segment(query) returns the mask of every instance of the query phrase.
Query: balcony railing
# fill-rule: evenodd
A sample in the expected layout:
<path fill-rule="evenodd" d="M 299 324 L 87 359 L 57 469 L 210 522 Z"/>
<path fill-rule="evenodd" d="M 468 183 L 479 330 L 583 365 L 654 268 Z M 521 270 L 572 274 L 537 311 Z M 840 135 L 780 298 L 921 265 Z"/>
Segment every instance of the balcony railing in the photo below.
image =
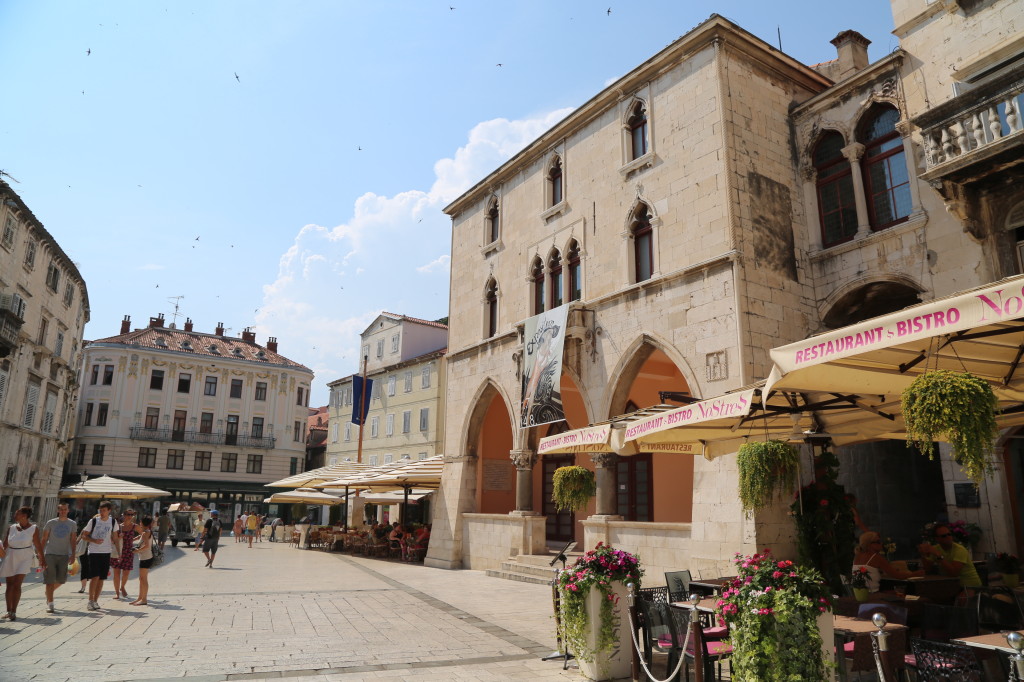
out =
<path fill-rule="evenodd" d="M 270 449 L 274 447 L 275 437 L 260 437 L 219 433 L 208 433 L 196 431 L 178 430 L 170 428 L 148 428 L 140 426 L 133 426 L 130 430 L 130 439 L 164 442 L 180 442 L 210 445 L 224 445 L 248 448 Z"/>
<path fill-rule="evenodd" d="M 959 160 L 970 163 L 974 156 L 983 157 L 983 150 L 1005 145 L 1010 137 L 1016 137 L 1018 142 L 1024 142 L 1024 112 L 1024 81 L 1018 81 L 1004 89 L 979 101 L 974 99 L 970 106 L 966 106 L 946 117 L 940 122 L 924 127 L 922 131 L 928 171 L 954 161 Z"/>

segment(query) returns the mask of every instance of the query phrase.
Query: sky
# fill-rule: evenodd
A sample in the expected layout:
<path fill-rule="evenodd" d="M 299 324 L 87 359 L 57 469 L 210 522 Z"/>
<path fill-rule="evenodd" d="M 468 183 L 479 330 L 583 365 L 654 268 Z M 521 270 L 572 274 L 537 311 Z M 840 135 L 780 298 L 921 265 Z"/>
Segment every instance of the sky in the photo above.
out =
<path fill-rule="evenodd" d="M 0 0 L 0 63 L 4 64 L 4 105 L 0 110 L 0 172 L 76 264 L 86 281 L 91 313 L 85 339 L 117 335 L 122 317 L 130 314 L 134 329 L 162 312 L 168 323 L 192 318 L 196 330 L 211 333 L 220 321 L 232 337 L 251 326 L 260 344 L 276 336 L 281 354 L 315 371 L 311 405 L 327 403 L 327 383 L 357 371 L 359 335 L 382 310 L 432 320 L 448 316 L 450 221 L 441 209 L 574 109 L 716 12 L 775 46 L 808 65 L 836 58 L 830 38 L 851 27 L 870 39 L 869 58 L 875 61 L 896 48 L 890 4 L 881 0 L 852 3 L 660 0 L 588 1 L 345 0 L 288 2 L 207 0 L 125 1 Z"/>

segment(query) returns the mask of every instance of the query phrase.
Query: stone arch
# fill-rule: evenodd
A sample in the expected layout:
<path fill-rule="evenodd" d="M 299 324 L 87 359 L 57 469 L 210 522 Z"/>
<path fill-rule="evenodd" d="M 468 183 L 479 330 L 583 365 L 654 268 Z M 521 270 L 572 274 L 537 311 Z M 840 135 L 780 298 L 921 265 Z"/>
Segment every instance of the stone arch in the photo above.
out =
<path fill-rule="evenodd" d="M 851 119 L 851 130 L 852 136 L 847 137 L 848 142 L 861 142 L 863 132 L 861 127 L 868 119 L 875 110 L 886 108 L 893 108 L 900 114 L 900 121 L 906 121 L 906 113 L 901 101 L 897 98 L 893 97 L 885 97 L 875 93 L 868 100 L 864 102 Z"/>
<path fill-rule="evenodd" d="M 642 106 L 646 115 L 650 118 L 650 108 L 648 102 L 643 98 L 637 95 L 633 95 L 630 99 L 622 111 L 620 122 L 623 128 L 629 128 L 629 121 L 632 117 L 638 105 Z"/>
<path fill-rule="evenodd" d="M 488 376 L 479 384 L 469 404 L 473 406 L 466 415 L 466 420 L 461 430 L 465 455 L 476 456 L 475 449 L 475 441 L 480 432 L 482 418 L 486 413 L 494 396 L 500 397 L 509 416 L 509 422 L 514 434 L 518 432 L 516 428 L 515 412 L 512 408 L 514 404 L 507 392 L 496 380 Z M 520 445 L 516 443 L 516 448 Z"/>
<path fill-rule="evenodd" d="M 838 289 L 825 299 L 819 307 L 819 318 L 823 327 L 827 329 L 835 329 L 878 316 L 897 311 L 921 301 L 920 294 L 926 290 L 913 279 L 905 275 L 893 273 L 888 275 L 864 277 L 853 281 Z"/>
<path fill-rule="evenodd" d="M 655 351 L 660 351 L 671 361 L 682 376 L 691 395 L 698 396 L 696 376 L 686 359 L 669 343 L 655 334 L 648 332 L 637 337 L 623 352 L 609 376 L 608 383 L 612 388 L 607 394 L 600 413 L 610 418 L 624 413 L 631 386 L 639 370 Z"/>
<path fill-rule="evenodd" d="M 585 427 L 595 422 L 595 414 L 590 394 L 580 377 L 567 363 L 563 363 L 560 393 L 566 415 L 565 423 L 570 430 Z M 523 430 L 528 433 L 522 443 L 521 447 L 535 451 L 539 443 L 540 438 L 557 433 L 550 428 L 532 428 Z M 579 394 L 578 405 L 574 405 L 573 393 Z M 566 387 L 566 378 L 571 382 L 572 387 Z M 582 414 L 573 414 L 573 412 L 582 412 Z"/>

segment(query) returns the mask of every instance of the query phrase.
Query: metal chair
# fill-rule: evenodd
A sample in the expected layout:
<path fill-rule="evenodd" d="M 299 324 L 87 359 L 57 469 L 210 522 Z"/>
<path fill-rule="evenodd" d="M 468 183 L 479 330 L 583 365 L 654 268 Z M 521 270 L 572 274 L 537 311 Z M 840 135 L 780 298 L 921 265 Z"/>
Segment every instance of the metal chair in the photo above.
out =
<path fill-rule="evenodd" d="M 654 653 L 669 654 L 674 640 L 674 631 L 670 625 L 670 618 L 667 600 L 667 588 L 643 588 L 636 591 L 636 598 L 634 603 L 637 622 L 640 632 L 639 640 L 642 644 L 644 662 L 649 669 L 653 666 Z M 670 658 L 670 665 L 674 665 L 675 661 Z"/>
<path fill-rule="evenodd" d="M 969 682 L 982 682 L 985 678 L 980 665 L 970 647 L 963 645 L 930 641 L 911 637 L 912 660 L 908 655 L 906 664 L 915 669 L 920 682 L 946 681 Z"/>
<path fill-rule="evenodd" d="M 995 632 L 1020 629 L 1024 620 L 1021 609 L 1013 590 L 1003 587 L 990 587 L 988 588 L 976 588 L 977 614 L 977 623 L 980 628 Z"/>

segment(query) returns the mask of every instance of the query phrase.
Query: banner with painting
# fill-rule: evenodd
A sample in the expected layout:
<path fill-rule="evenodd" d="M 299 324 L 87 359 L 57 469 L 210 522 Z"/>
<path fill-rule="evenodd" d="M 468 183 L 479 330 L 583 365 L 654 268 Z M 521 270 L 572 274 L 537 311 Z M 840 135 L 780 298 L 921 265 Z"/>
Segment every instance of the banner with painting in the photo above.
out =
<path fill-rule="evenodd" d="M 560 391 L 560 381 L 568 305 L 563 305 L 530 318 L 525 321 L 525 344 L 523 360 L 520 425 L 524 428 L 565 420 Z"/>

